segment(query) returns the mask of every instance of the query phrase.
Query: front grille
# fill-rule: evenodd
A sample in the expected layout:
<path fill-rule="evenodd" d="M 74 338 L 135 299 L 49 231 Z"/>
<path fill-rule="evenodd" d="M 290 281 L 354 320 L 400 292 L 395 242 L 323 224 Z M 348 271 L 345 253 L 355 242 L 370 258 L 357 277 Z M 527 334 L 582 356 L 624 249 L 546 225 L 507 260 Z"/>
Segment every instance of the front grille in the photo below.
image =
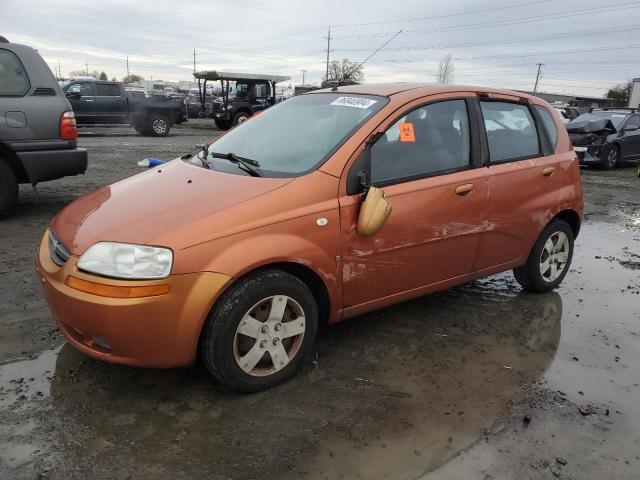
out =
<path fill-rule="evenodd" d="M 67 248 L 55 235 L 50 229 L 49 234 L 49 239 L 48 243 L 50 256 L 53 262 L 60 266 L 64 265 L 71 255 L 70 251 Z"/>

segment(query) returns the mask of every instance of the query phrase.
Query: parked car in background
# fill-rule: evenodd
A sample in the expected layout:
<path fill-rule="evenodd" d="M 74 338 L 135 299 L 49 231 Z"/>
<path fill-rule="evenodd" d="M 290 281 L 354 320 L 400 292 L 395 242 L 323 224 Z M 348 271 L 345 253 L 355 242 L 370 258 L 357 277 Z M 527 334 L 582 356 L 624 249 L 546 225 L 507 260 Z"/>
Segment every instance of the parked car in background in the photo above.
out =
<path fill-rule="evenodd" d="M 0 213 L 6 213 L 12 208 L 18 198 L 18 184 L 37 184 L 41 182 L 84 173 L 87 167 L 87 151 L 77 147 L 77 132 L 74 114 L 50 69 L 35 49 L 24 45 L 10 43 L 0 36 Z"/>
<path fill-rule="evenodd" d="M 186 103 L 187 113 L 190 118 L 194 118 L 199 117 L 203 115 L 202 109 L 202 105 L 199 94 L 195 94 L 189 93 L 186 97 Z"/>
<path fill-rule="evenodd" d="M 68 98 L 75 113 L 76 119 L 79 126 L 90 125 L 129 124 L 133 126 L 138 133 L 156 136 L 166 136 L 170 131 L 172 125 L 187 121 L 186 105 L 183 99 L 171 99 L 161 96 L 146 96 L 127 93 L 122 83 L 83 78 L 69 80 L 63 86 L 63 90 Z"/>
<path fill-rule="evenodd" d="M 342 87 L 296 96 L 269 109 L 197 151 L 74 201 L 54 218 L 40 245 L 36 263 L 53 316 L 70 345 L 93 357 L 115 363 L 164 368 L 191 364 L 199 354 L 210 371 L 226 386 L 241 391 L 254 391 L 274 386 L 292 376 L 312 349 L 320 322 L 332 322 L 510 269 L 523 287 L 536 293 L 556 289 L 568 272 L 584 212 L 578 160 L 561 121 L 542 99 L 516 92 L 447 85 L 397 84 Z"/>
<path fill-rule="evenodd" d="M 623 162 L 640 160 L 640 114 L 635 109 L 619 108 L 608 108 L 606 109 L 593 109 L 588 113 L 584 113 L 566 125 L 567 130 L 575 150 L 579 154 L 581 164 L 611 169 Z"/>

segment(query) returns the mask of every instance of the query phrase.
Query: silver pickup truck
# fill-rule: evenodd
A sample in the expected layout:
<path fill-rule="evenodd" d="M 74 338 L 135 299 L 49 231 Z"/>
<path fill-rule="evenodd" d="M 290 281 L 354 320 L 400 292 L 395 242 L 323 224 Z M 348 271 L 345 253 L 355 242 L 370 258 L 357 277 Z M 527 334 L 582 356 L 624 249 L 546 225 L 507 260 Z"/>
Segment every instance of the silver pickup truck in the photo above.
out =
<path fill-rule="evenodd" d="M 84 173 L 87 167 L 87 151 L 77 147 L 77 130 L 73 111 L 50 69 L 36 50 L 28 46 L 10 43 L 4 37 L 0 37 L 0 214 L 8 212 L 16 202 L 18 194 L 18 184 L 33 184 Z"/>

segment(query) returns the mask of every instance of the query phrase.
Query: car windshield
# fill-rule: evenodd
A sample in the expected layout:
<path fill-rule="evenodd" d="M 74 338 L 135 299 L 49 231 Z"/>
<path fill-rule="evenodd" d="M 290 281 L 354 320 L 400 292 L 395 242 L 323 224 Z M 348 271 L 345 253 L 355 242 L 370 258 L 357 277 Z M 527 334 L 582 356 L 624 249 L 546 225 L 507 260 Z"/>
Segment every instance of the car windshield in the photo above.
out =
<path fill-rule="evenodd" d="M 244 174 L 238 167 L 230 171 L 230 162 L 214 157 L 213 154 L 232 154 L 257 161 L 260 175 L 270 177 L 289 177 L 301 175 L 314 170 L 332 154 L 366 121 L 384 106 L 389 101 L 386 97 L 340 93 L 318 93 L 294 97 L 263 112 L 238 126 L 213 143 L 208 148 L 209 155 L 207 159 L 212 169 Z M 199 163 L 195 157 L 191 163 Z"/>
<path fill-rule="evenodd" d="M 586 113 L 579 116 L 572 122 L 581 122 L 586 121 L 591 122 L 606 119 L 611 120 L 616 130 L 627 116 L 629 114 L 617 112 L 608 112 L 604 111 L 602 112 L 596 112 Z"/>

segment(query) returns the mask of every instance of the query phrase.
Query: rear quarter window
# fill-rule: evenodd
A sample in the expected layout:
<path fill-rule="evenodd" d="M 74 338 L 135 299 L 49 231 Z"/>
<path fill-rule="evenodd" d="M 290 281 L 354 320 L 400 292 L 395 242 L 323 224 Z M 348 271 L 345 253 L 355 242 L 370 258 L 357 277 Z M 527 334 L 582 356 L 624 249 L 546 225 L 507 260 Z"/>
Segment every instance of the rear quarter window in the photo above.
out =
<path fill-rule="evenodd" d="M 21 62 L 15 54 L 5 49 L 0 49 L 0 96 L 24 96 L 30 89 L 30 83 L 26 72 Z"/>
<path fill-rule="evenodd" d="M 558 137 L 558 132 L 556 123 L 551 112 L 546 108 L 542 106 L 536 105 L 534 107 L 538 113 L 546 130 L 552 145 L 554 147 L 556 146 Z"/>

